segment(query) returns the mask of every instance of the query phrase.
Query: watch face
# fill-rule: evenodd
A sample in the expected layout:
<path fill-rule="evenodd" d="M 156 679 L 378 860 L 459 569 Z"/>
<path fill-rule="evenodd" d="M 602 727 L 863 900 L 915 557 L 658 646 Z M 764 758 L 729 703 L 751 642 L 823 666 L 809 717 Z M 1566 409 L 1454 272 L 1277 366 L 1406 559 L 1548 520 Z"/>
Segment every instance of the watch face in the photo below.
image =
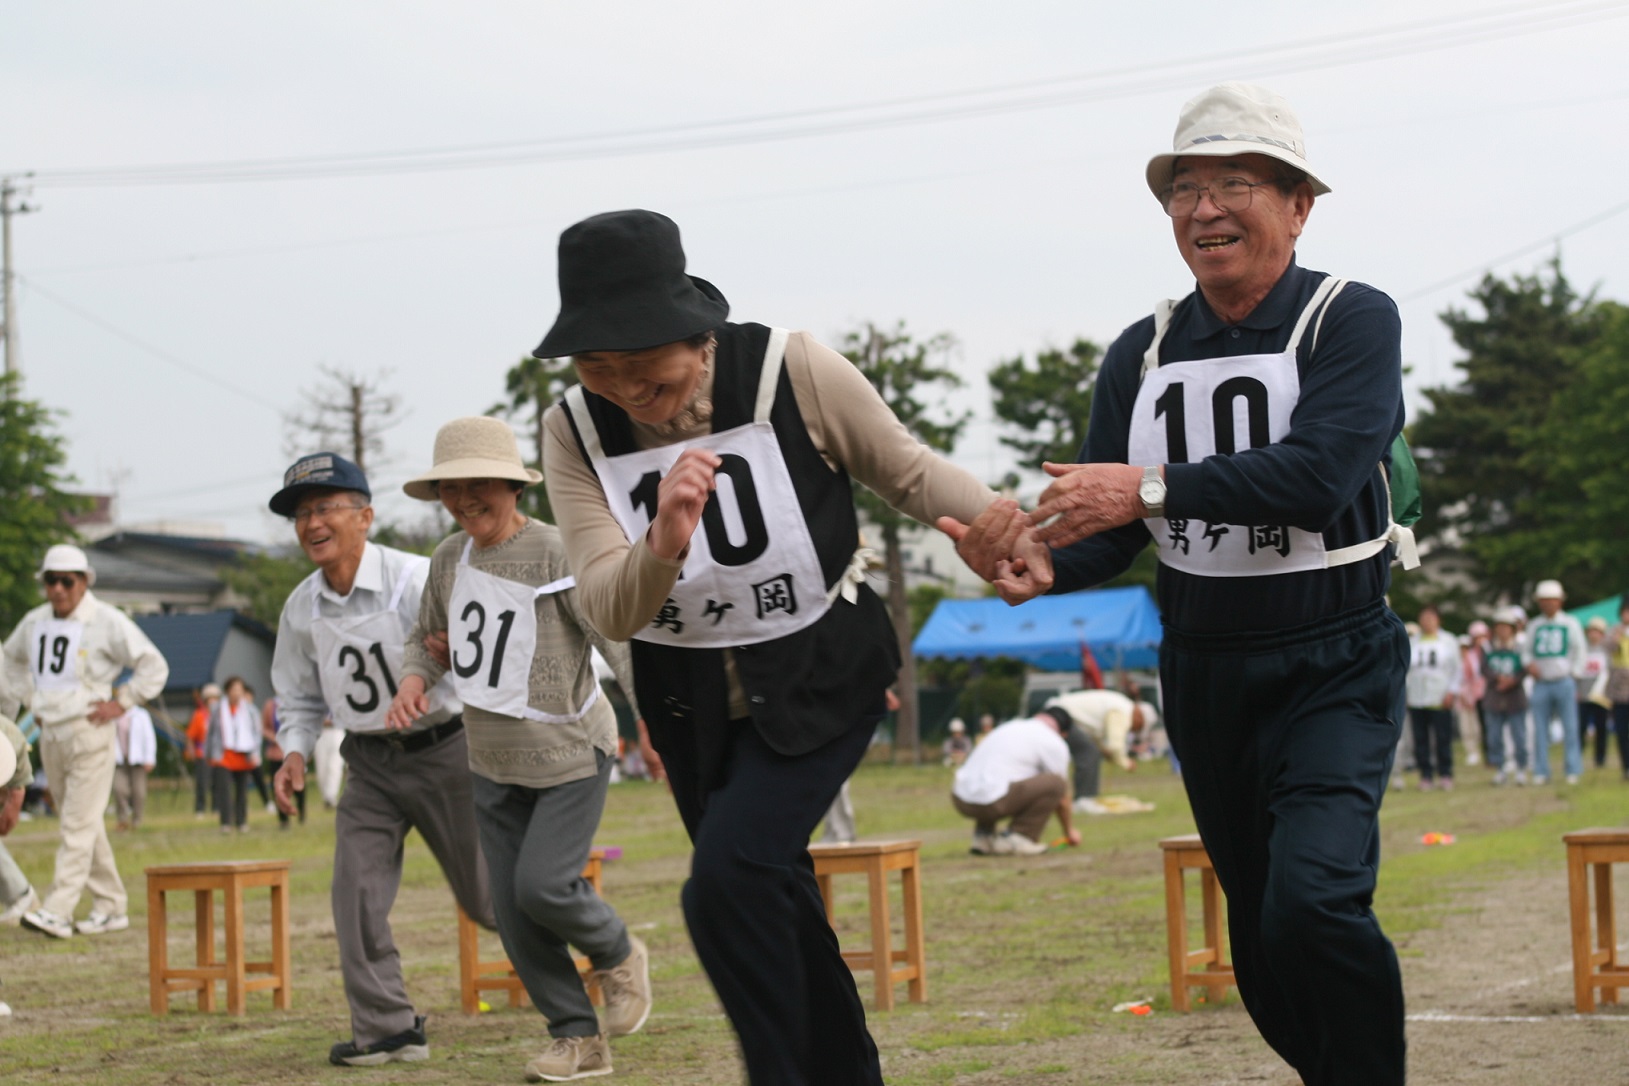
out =
<path fill-rule="evenodd" d="M 1165 487 L 1160 483 L 1150 480 L 1142 483 L 1139 489 L 1139 496 L 1145 505 L 1153 506 L 1160 504 L 1163 500 Z"/>

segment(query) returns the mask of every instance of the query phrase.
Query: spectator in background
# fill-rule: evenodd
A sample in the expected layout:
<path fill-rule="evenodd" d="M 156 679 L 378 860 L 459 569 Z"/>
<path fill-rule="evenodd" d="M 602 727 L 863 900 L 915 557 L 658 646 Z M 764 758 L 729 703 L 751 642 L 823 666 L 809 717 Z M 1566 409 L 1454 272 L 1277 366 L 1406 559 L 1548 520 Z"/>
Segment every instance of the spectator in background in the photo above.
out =
<path fill-rule="evenodd" d="M 1606 694 L 1611 706 L 1612 723 L 1617 736 L 1620 764 L 1624 780 L 1629 783 L 1629 594 L 1626 594 L 1619 613 L 1619 622 L 1608 631 L 1609 670 Z"/>
<path fill-rule="evenodd" d="M 1441 628 L 1440 616 L 1435 606 L 1427 605 L 1421 609 L 1418 619 L 1419 633 L 1411 638 L 1411 661 L 1406 682 L 1407 703 L 1414 739 L 1414 753 L 1420 776 L 1420 790 L 1427 791 L 1438 785 L 1444 790 L 1453 789 L 1453 711 L 1460 680 L 1461 659 L 1457 639 Z"/>
<path fill-rule="evenodd" d="M 978 745 L 956 774 L 951 797 L 956 811 L 975 822 L 970 851 L 976 855 L 1035 855 L 1048 851 L 1041 838 L 1049 817 L 1055 812 L 1070 844 L 1079 845 L 1081 837 L 1072 824 L 1068 780 L 1069 748 L 1065 739 L 1074 722 L 1067 709 L 1049 705 L 1032 717 L 1013 720 L 993 729 L 986 741 Z M 1001 820 L 1011 820 L 1007 832 L 997 833 Z"/>
<path fill-rule="evenodd" d="M 995 719 L 992 713 L 983 713 L 979 719 L 978 731 L 973 740 L 975 747 L 982 743 L 993 731 L 995 727 Z"/>
<path fill-rule="evenodd" d="M 222 833 L 247 832 L 247 794 L 253 768 L 259 764 L 261 745 L 261 719 L 246 682 L 238 676 L 232 676 L 224 683 L 224 696 L 211 715 L 205 752 L 215 772 L 215 789 Z"/>
<path fill-rule="evenodd" d="M 1064 735 L 1073 763 L 1073 808 L 1076 813 L 1098 815 L 1110 813 L 1099 800 L 1102 758 L 1107 757 L 1125 771 L 1134 771 L 1137 765 L 1131 756 L 1131 746 L 1158 717 L 1152 706 L 1113 690 L 1093 689 L 1063 694 L 1050 699 L 1047 704 L 1059 706 L 1068 712 L 1075 724 Z"/>
<path fill-rule="evenodd" d="M 1486 691 L 1486 681 L 1482 674 L 1483 653 L 1489 637 L 1489 627 L 1484 621 L 1476 620 L 1471 623 L 1466 634 L 1460 637 L 1460 682 L 1454 711 L 1458 721 L 1458 731 L 1465 750 L 1466 765 L 1475 766 L 1480 765 L 1487 748 L 1486 734 L 1481 715 L 1481 701 Z"/>
<path fill-rule="evenodd" d="M 151 717 L 146 709 L 138 705 L 130 708 L 116 721 L 117 741 L 113 790 L 117 813 L 117 830 L 134 830 L 139 828 L 145 809 L 148 776 L 156 766 L 157 746 L 156 735 Z"/>
<path fill-rule="evenodd" d="M 214 776 L 206 754 L 209 720 L 222 694 L 220 686 L 211 682 L 195 693 L 195 708 L 188 726 L 185 745 L 183 749 L 183 759 L 191 768 L 194 780 L 195 819 L 205 818 L 211 809 L 219 811 L 219 803 L 213 799 Z"/>
<path fill-rule="evenodd" d="M 1583 769 L 1576 700 L 1576 687 L 1573 676 L 1582 665 L 1586 644 L 1580 622 L 1562 610 L 1565 594 L 1560 581 L 1549 579 L 1540 581 L 1533 592 L 1540 614 L 1528 626 L 1522 655 L 1528 672 L 1534 680 L 1529 698 L 1533 725 L 1535 784 L 1548 784 L 1550 777 L 1550 720 L 1560 720 L 1564 750 L 1564 770 L 1568 785 L 1577 783 Z"/>
<path fill-rule="evenodd" d="M 1581 745 L 1593 733 L 1595 768 L 1601 768 L 1605 765 L 1610 702 L 1604 693 L 1609 667 L 1609 654 L 1605 642 L 1608 627 L 1605 618 L 1597 616 L 1590 619 L 1585 628 L 1585 650 L 1583 659 L 1574 674 Z"/>
<path fill-rule="evenodd" d="M 278 705 L 276 697 L 267 698 L 262 709 L 263 758 L 266 771 L 274 780 L 284 761 L 284 753 L 277 737 L 282 723 L 278 716 Z M 302 789 L 292 794 L 298 813 L 298 822 L 303 825 L 306 820 L 306 791 Z M 290 816 L 274 804 L 273 808 L 277 814 L 280 830 L 286 830 L 290 823 Z"/>
<path fill-rule="evenodd" d="M 958 766 L 963 765 L 973 748 L 973 743 L 967 735 L 965 723 L 959 718 L 953 718 L 948 725 L 949 733 L 942 745 L 942 764 L 946 766 Z"/>
<path fill-rule="evenodd" d="M 82 549 L 62 544 L 47 550 L 39 573 L 49 602 L 28 612 L 4 644 L 4 682 L 0 682 L 0 714 L 14 719 L 20 699 L 27 697 L 41 728 L 39 751 L 59 815 L 61 839 L 53 884 L 40 907 L 22 916 L 22 925 L 55 938 L 127 930 L 127 897 L 107 835 L 104 818 L 112 787 L 116 733 L 109 725 L 132 706 L 160 694 L 168 678 L 169 665 L 145 634 L 123 613 L 96 598 L 90 590 L 96 575 Z M 86 888 L 94 897 L 91 915 L 75 924 L 72 917 Z M 128 667 L 132 676 L 114 697 L 113 683 Z"/>
<path fill-rule="evenodd" d="M 1500 786 L 1511 780 L 1519 786 L 1527 783 L 1528 755 L 1527 732 L 1528 700 L 1523 681 L 1524 667 L 1516 630 L 1517 615 L 1514 608 L 1506 608 L 1497 614 L 1493 622 L 1490 641 L 1483 654 L 1482 671 L 1486 684 L 1482 705 L 1486 717 L 1488 762 L 1495 771 L 1493 783 Z M 1515 763 L 1514 773 L 1508 768 L 1512 759 Z M 1507 759 L 1507 735 L 1509 743 L 1509 755 Z"/>

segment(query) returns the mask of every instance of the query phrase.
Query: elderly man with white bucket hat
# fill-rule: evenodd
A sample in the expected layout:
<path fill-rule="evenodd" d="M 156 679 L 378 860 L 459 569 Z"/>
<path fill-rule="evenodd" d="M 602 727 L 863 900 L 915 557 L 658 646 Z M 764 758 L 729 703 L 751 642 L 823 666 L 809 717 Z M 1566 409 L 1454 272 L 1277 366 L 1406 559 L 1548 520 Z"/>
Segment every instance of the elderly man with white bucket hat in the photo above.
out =
<path fill-rule="evenodd" d="M 22 915 L 22 926 L 58 938 L 128 929 L 127 899 L 103 820 L 113 787 L 117 734 L 113 723 L 131 708 L 161 694 L 169 676 L 169 664 L 132 620 L 91 593 L 96 574 L 81 548 L 64 544 L 48 548 L 38 573 L 48 601 L 28 612 L 5 642 L 3 656 L 4 682 L 0 684 L 0 715 L 16 718 L 21 702 L 27 701 L 41 730 L 39 751 L 60 817 L 61 843 L 57 853 L 54 880 L 40 907 Z M 93 897 L 91 914 L 76 924 L 72 917 L 86 888 Z M 115 692 L 114 683 L 127 668 L 131 677 Z"/>
<path fill-rule="evenodd" d="M 335 1065 L 370 1066 L 429 1058 L 424 1022 L 408 994 L 388 918 L 402 874 L 402 841 L 415 829 L 431 849 L 462 908 L 477 921 L 493 927 L 487 872 L 478 844 L 467 772 L 462 708 L 449 685 L 434 685 L 418 723 L 404 732 L 387 729 L 386 713 L 403 671 L 404 646 L 415 619 L 430 564 L 423 557 L 368 541 L 373 515 L 369 482 L 359 466 L 334 452 L 303 456 L 288 468 L 268 508 L 291 521 L 304 554 L 318 567 L 291 592 L 280 617 L 272 674 L 282 727 L 277 737 L 286 757 L 272 784 L 277 805 L 286 814 L 293 811 L 293 793 L 304 789 L 307 763 L 329 716 L 345 736 L 343 747 L 351 781 L 337 803 L 331 903 L 352 1036 L 331 1046 L 328 1059 Z"/>
<path fill-rule="evenodd" d="M 1390 449 L 1403 424 L 1399 317 L 1392 299 L 1371 287 L 1300 267 L 1295 250 L 1317 199 L 1331 189 L 1309 160 L 1300 123 L 1284 97 L 1259 87 L 1226 82 L 1183 106 L 1171 149 L 1152 156 L 1145 177 L 1198 288 L 1130 327 L 1108 350 L 1098 376 L 1086 442 L 1075 465 L 1046 465 L 1055 479 L 1030 516 L 1054 551 L 1055 592 L 1086 588 L 1116 575 L 1151 542 L 1158 550 L 1163 708 L 1198 827 L 1227 896 L 1238 989 L 1263 1036 L 1309 1083 L 1401 1084 L 1405 1065 L 1403 994 L 1396 956 L 1370 908 L 1378 863 L 1378 814 L 1401 725 L 1408 642 L 1401 622 L 1384 604 L 1393 552 L 1412 560 L 1412 539 L 1392 521 L 1389 493 Z M 1005 524 L 983 515 L 959 544 L 976 570 L 993 573 Z"/>

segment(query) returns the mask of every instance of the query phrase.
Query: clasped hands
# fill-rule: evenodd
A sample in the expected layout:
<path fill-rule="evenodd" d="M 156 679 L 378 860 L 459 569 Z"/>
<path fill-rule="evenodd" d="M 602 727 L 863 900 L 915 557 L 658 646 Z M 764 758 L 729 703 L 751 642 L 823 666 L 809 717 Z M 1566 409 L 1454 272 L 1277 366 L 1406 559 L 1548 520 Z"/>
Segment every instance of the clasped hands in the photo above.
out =
<path fill-rule="evenodd" d="M 1033 511 L 1026 513 L 1013 499 L 997 499 L 967 525 L 951 517 L 940 517 L 936 526 L 955 542 L 959 556 L 977 574 L 995 587 L 999 596 L 1013 606 L 1048 592 L 1053 582 L 1051 550 L 1142 518 L 1143 508 L 1137 493 L 1143 469 L 1121 463 L 1063 464 L 1044 463 L 1044 470 L 1054 478 Z"/>

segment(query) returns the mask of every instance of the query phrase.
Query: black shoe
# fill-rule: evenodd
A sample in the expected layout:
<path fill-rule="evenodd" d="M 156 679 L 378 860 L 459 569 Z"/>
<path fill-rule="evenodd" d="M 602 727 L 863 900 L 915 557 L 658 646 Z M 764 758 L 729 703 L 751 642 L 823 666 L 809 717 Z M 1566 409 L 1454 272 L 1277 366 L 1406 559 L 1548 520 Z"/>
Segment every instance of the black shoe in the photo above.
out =
<path fill-rule="evenodd" d="M 429 1049 L 424 1028 L 426 1019 L 422 1015 L 416 1016 L 413 1028 L 360 1049 L 353 1040 L 336 1043 L 330 1050 L 330 1062 L 335 1065 L 356 1066 L 374 1066 L 397 1061 L 420 1061 L 429 1059 Z"/>

